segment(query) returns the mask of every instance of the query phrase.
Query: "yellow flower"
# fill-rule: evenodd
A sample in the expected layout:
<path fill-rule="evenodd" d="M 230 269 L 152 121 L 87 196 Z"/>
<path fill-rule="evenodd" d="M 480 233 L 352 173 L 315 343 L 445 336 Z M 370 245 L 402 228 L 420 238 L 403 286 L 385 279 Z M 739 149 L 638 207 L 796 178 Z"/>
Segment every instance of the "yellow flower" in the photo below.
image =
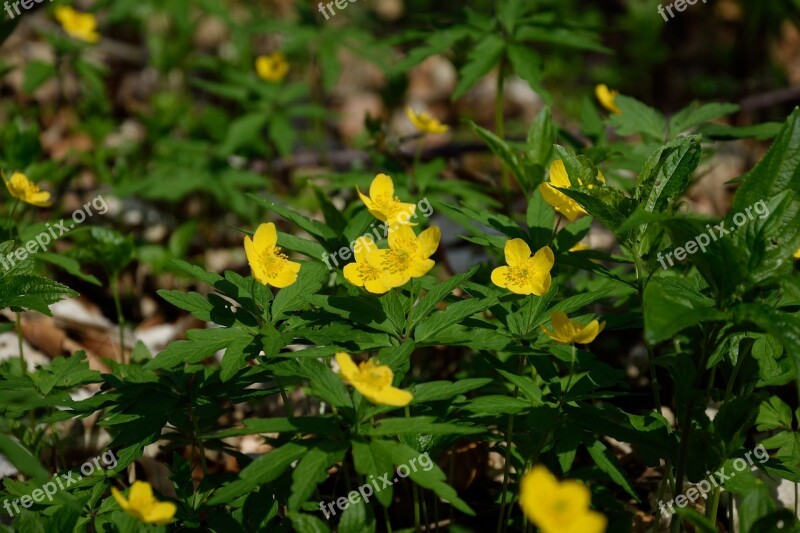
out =
<path fill-rule="evenodd" d="M 598 320 L 594 320 L 587 324 L 583 324 L 576 321 L 570 320 L 566 314 L 560 311 L 554 311 L 551 316 L 551 322 L 554 330 L 548 330 L 544 325 L 542 328 L 546 335 L 560 344 L 590 344 L 605 327 L 605 322 L 599 324 Z"/>
<path fill-rule="evenodd" d="M 571 184 L 563 160 L 554 160 L 550 167 L 550 183 L 545 182 L 539 185 L 539 190 L 542 195 L 543 199 L 557 211 L 562 214 L 571 222 L 587 213 L 578 203 L 554 187 L 570 188 Z"/>
<path fill-rule="evenodd" d="M 285 57 L 282 52 L 278 51 L 270 55 L 262 55 L 257 57 L 256 62 L 256 70 L 259 77 L 263 80 L 276 83 L 282 81 L 289 71 L 289 65 Z"/>
<path fill-rule="evenodd" d="M 14 197 L 26 203 L 39 207 L 47 207 L 51 205 L 50 198 L 51 196 L 49 192 L 41 191 L 37 185 L 33 183 L 22 173 L 16 172 L 12 174 L 10 181 L 4 175 L 2 176 L 9 193 Z"/>
<path fill-rule="evenodd" d="M 177 509 L 176 505 L 170 502 L 162 502 L 156 499 L 153 494 L 151 485 L 147 482 L 135 481 L 131 488 L 127 500 L 116 488 L 112 488 L 112 495 L 116 501 L 124 511 L 133 516 L 146 523 L 162 525 L 172 522 Z"/>
<path fill-rule="evenodd" d="M 367 261 L 375 268 L 382 271 L 382 283 L 390 288 L 399 287 L 405 284 L 412 278 L 422 277 L 432 269 L 435 263 L 430 257 L 437 250 L 441 236 L 439 228 L 435 227 L 428 228 L 417 236 L 409 226 L 401 226 L 388 234 L 389 250 L 375 250 L 367 255 Z"/>
<path fill-rule="evenodd" d="M 550 289 L 552 279 L 550 273 L 554 263 L 554 255 L 551 249 L 547 246 L 540 249 L 531 258 L 531 251 L 528 245 L 521 239 L 516 238 L 506 242 L 504 249 L 505 258 L 508 266 L 501 266 L 494 269 L 491 275 L 492 282 L 499 287 L 506 288 L 517 294 L 527 295 L 534 294 L 540 297 Z"/>
<path fill-rule="evenodd" d="M 794 257 L 795 258 L 800 259 L 800 249 L 799 249 L 795 252 Z"/>
<path fill-rule="evenodd" d="M 245 252 L 254 277 L 260 283 L 280 288 L 288 287 L 296 281 L 301 264 L 290 261 L 285 254 L 281 253 L 281 248 L 276 246 L 277 242 L 277 231 L 273 222 L 259 225 L 252 240 L 249 236 L 245 236 L 244 241 Z"/>
<path fill-rule="evenodd" d="M 375 176 L 370 186 L 369 192 L 369 196 L 364 195 L 357 187 L 357 192 L 369 211 L 373 216 L 386 223 L 391 227 L 395 225 L 405 225 L 405 224 L 416 225 L 409 222 L 415 211 L 416 205 L 412 203 L 402 203 L 398 197 L 394 196 L 394 186 L 391 177 L 382 173 Z"/>
<path fill-rule="evenodd" d="M 59 22 L 67 34 L 75 38 L 91 43 L 97 42 L 100 38 L 100 34 L 96 32 L 97 22 L 95 16 L 91 13 L 82 13 L 68 6 L 58 6 L 55 10 L 55 17 Z"/>
<path fill-rule="evenodd" d="M 353 249 L 355 261 L 344 266 L 343 272 L 346 279 L 354 285 L 359 287 L 363 287 L 368 291 L 375 294 L 382 294 L 391 289 L 382 282 L 383 271 L 368 262 L 367 257 L 372 251 L 378 250 L 371 238 L 367 236 L 363 236 L 358 239 Z"/>
<path fill-rule="evenodd" d="M 543 466 L 536 466 L 522 476 L 520 490 L 520 505 L 525 515 L 544 533 L 604 533 L 607 522 L 606 516 L 590 509 L 591 494 L 588 488 L 578 481 L 568 480 L 560 482 Z"/>
<path fill-rule="evenodd" d="M 406 108 L 406 115 L 415 128 L 419 131 L 424 133 L 437 134 L 445 133 L 449 130 L 448 126 L 443 124 L 427 112 L 416 113 L 410 106 Z"/>
<path fill-rule="evenodd" d="M 622 112 L 616 104 L 615 100 L 619 93 L 618 91 L 609 89 L 605 84 L 596 85 L 595 93 L 598 100 L 602 105 L 605 108 L 612 113 L 617 114 L 621 114 Z"/>
<path fill-rule="evenodd" d="M 403 407 L 409 404 L 414 396 L 409 392 L 392 386 L 394 375 L 390 368 L 377 362 L 374 358 L 356 365 L 348 354 L 340 352 L 334 356 L 340 368 L 340 376 L 347 381 L 362 395 L 375 404 Z"/>

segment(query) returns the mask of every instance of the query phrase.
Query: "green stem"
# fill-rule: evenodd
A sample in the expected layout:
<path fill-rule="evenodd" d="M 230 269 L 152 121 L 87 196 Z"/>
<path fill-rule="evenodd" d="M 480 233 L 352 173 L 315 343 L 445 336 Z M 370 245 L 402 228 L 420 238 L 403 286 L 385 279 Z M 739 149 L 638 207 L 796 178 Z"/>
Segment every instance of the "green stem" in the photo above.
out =
<path fill-rule="evenodd" d="M 498 72 L 495 101 L 495 127 L 497 136 L 502 140 L 505 138 L 504 117 L 504 91 L 505 65 L 501 60 Z M 501 160 L 501 184 L 505 193 L 510 194 L 511 185 L 509 173 L 503 162 Z"/>
<path fill-rule="evenodd" d="M 570 372 L 568 378 L 567 383 L 565 387 L 562 391 L 561 396 L 559 403 L 558 410 L 561 410 L 565 401 L 566 395 L 571 386 L 573 380 L 576 357 L 577 353 L 577 349 L 574 343 L 571 347 L 571 355 Z"/>
<path fill-rule="evenodd" d="M 23 333 L 21 323 L 21 313 L 16 311 L 16 326 L 17 332 L 20 363 L 22 375 L 25 375 L 27 371 L 27 367 L 24 356 L 23 343 Z"/>
<path fill-rule="evenodd" d="M 410 482 L 412 494 L 413 501 L 415 526 L 415 531 L 420 532 L 421 530 L 420 523 L 421 525 L 420 516 L 420 504 L 419 495 L 417 490 L 417 486 L 412 482 Z M 411 417 L 409 405 L 405 405 L 404 410 L 405 418 L 409 418 Z"/>
<path fill-rule="evenodd" d="M 736 380 L 741 369 L 750 352 L 752 346 L 752 342 L 748 342 L 738 354 L 737 362 L 729 379 L 723 399 L 720 408 L 721 410 L 724 405 L 731 397 Z M 718 510 L 721 494 L 721 488 L 717 485 L 713 490 L 711 499 L 711 503 L 706 510 L 706 517 L 714 524 L 716 524 Z M 747 342 L 750 340 L 746 338 Z"/>
<path fill-rule="evenodd" d="M 119 277 L 117 273 L 111 275 L 111 283 L 112 297 L 114 302 L 117 316 L 119 331 L 120 363 L 126 364 L 126 357 L 124 335 L 125 319 L 122 310 L 121 301 L 119 291 Z"/>
<path fill-rule="evenodd" d="M 503 481 L 501 495 L 501 503 L 496 532 L 501 533 L 505 530 L 506 525 L 505 516 L 508 487 L 510 477 L 511 453 L 514 428 L 514 415 L 510 414 L 508 419 L 508 423 L 506 433 L 506 447 L 504 464 L 503 469 Z M 518 365 L 517 374 L 522 372 L 524 365 L 524 358 L 520 357 Z M 517 398 L 520 389 L 516 386 L 514 388 L 513 397 Z"/>

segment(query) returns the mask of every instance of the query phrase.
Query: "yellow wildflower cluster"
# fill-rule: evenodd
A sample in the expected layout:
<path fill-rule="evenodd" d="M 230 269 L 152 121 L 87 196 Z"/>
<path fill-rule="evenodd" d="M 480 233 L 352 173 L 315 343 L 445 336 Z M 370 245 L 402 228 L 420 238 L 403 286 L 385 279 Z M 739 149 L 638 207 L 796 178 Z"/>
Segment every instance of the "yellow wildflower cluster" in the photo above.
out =
<path fill-rule="evenodd" d="M 394 194 L 394 186 L 391 177 L 379 173 L 371 183 L 369 197 L 358 191 L 359 195 L 371 214 L 380 220 L 392 226 L 388 238 L 388 249 L 378 249 L 371 238 L 365 236 L 358 239 L 353 250 L 355 262 L 345 266 L 343 271 L 346 279 L 351 283 L 375 294 L 382 294 L 393 288 L 402 286 L 412 279 L 422 277 L 432 269 L 435 263 L 430 257 L 434 254 L 438 247 L 441 236 L 439 227 L 432 227 L 423 231 L 418 235 L 411 229 L 409 221 L 416 205 L 402 202 Z"/>

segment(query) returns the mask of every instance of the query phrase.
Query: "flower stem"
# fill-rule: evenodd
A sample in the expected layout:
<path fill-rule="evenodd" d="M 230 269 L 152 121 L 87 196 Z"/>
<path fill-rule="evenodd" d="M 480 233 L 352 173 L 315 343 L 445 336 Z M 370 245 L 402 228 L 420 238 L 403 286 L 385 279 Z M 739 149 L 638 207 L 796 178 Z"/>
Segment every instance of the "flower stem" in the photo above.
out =
<path fill-rule="evenodd" d="M 501 533 L 505 530 L 506 525 L 505 518 L 506 503 L 510 475 L 511 457 L 512 442 L 514 429 L 514 414 L 509 414 L 507 430 L 506 431 L 506 448 L 503 469 L 503 481 L 501 495 L 501 503 L 496 532 Z M 518 365 L 517 374 L 520 374 L 523 370 L 525 358 L 520 357 Z M 513 397 L 516 398 L 519 393 L 519 389 L 516 385 L 514 388 Z"/>
<path fill-rule="evenodd" d="M 126 356 L 124 338 L 125 319 L 122 310 L 121 301 L 119 291 L 119 277 L 116 273 L 111 276 L 111 283 L 112 297 L 114 302 L 117 316 L 119 331 L 120 363 L 126 364 Z"/>
<path fill-rule="evenodd" d="M 497 136 L 502 140 L 505 138 L 504 117 L 504 90 L 505 68 L 504 62 L 501 61 L 498 72 L 495 101 L 495 127 Z M 501 184 L 505 193 L 510 193 L 511 185 L 509 173 L 503 162 L 501 160 Z"/>
<path fill-rule="evenodd" d="M 18 345 L 20 362 L 22 374 L 25 375 L 27 371 L 27 367 L 24 356 L 23 343 L 23 333 L 21 323 L 21 313 L 16 311 L 16 325 L 18 341 Z"/>

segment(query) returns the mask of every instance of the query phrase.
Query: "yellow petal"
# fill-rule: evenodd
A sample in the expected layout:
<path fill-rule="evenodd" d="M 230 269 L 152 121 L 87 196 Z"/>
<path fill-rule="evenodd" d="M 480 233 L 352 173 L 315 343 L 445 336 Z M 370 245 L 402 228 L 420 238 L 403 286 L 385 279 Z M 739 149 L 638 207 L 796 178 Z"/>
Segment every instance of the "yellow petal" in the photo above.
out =
<path fill-rule="evenodd" d="M 409 272 L 410 276 L 414 278 L 418 278 L 423 276 L 427 274 L 435 265 L 435 261 L 428 259 L 424 259 L 415 261 L 412 265 Z"/>
<path fill-rule="evenodd" d="M 383 294 L 389 291 L 390 287 L 386 286 L 380 278 L 378 279 L 364 281 L 364 288 L 369 292 L 375 294 Z"/>
<path fill-rule="evenodd" d="M 550 182 L 553 186 L 561 188 L 568 188 L 572 186 L 563 160 L 559 160 L 552 161 L 550 168 Z"/>
<path fill-rule="evenodd" d="M 352 383 L 352 382 L 358 378 L 359 374 L 358 368 L 349 354 L 343 352 L 339 352 L 335 354 L 335 359 L 340 369 L 340 375 L 346 380 Z"/>
<path fill-rule="evenodd" d="M 271 223 L 262 223 L 256 230 L 254 237 L 255 248 L 262 253 L 266 250 L 270 250 L 276 246 L 277 242 L 277 231 L 274 223 L 270 222 Z"/>
<path fill-rule="evenodd" d="M 509 266 L 519 266 L 526 262 L 531 256 L 531 251 L 529 246 L 524 240 L 517 238 L 506 241 L 504 251 L 506 262 Z"/>
<path fill-rule="evenodd" d="M 570 508 L 574 513 L 579 514 L 589 508 L 591 500 L 591 492 L 583 483 L 573 480 L 565 480 L 560 483 L 557 491 L 559 498 L 569 502 Z"/>
<path fill-rule="evenodd" d="M 598 101 L 609 111 L 616 114 L 621 114 L 622 112 L 616 104 L 615 100 L 617 95 L 619 94 L 618 91 L 611 91 L 606 84 L 601 84 L 596 87 L 595 92 Z"/>
<path fill-rule="evenodd" d="M 799 249 L 795 252 L 794 257 L 795 258 L 796 258 L 800 259 L 800 249 Z"/>
<path fill-rule="evenodd" d="M 537 251 L 530 260 L 536 270 L 540 270 L 549 272 L 552 268 L 554 264 L 554 255 L 549 246 L 545 246 Z"/>
<path fill-rule="evenodd" d="M 364 280 L 362 276 L 359 268 L 356 263 L 350 263 L 345 265 L 343 269 L 343 273 L 346 280 L 358 287 L 364 286 Z"/>
<path fill-rule="evenodd" d="M 579 344 L 588 344 L 594 341 L 597 336 L 605 328 L 605 322 L 600 323 L 596 320 L 593 320 L 580 331 L 575 337 L 575 342 Z"/>
<path fill-rule="evenodd" d="M 300 264 L 290 261 L 286 261 L 283 268 L 279 271 L 270 273 L 268 275 L 269 284 L 277 288 L 284 288 L 290 286 L 297 280 Z"/>
<path fill-rule="evenodd" d="M 439 245 L 441 237 L 441 233 L 439 227 L 433 226 L 423 231 L 417 238 L 417 253 L 418 257 L 428 258 L 435 253 Z"/>
<path fill-rule="evenodd" d="M 129 502 L 121 492 L 114 487 L 112 487 L 111 491 L 113 497 L 120 507 L 124 510 L 128 510 L 130 506 Z"/>
<path fill-rule="evenodd" d="M 403 407 L 409 404 L 413 399 L 413 395 L 407 391 L 393 387 L 386 387 L 374 395 L 373 403 L 398 407 Z"/>
<path fill-rule="evenodd" d="M 507 288 L 506 280 L 507 278 L 509 267 L 507 266 L 501 266 L 494 269 L 491 274 L 491 279 L 494 284 L 502 288 Z"/>
<path fill-rule="evenodd" d="M 354 259 L 359 263 L 365 263 L 367 254 L 377 248 L 370 236 L 362 236 L 357 239 L 353 249 Z"/>
<path fill-rule="evenodd" d="M 379 197 L 386 197 L 390 199 L 394 198 L 394 187 L 392 179 L 387 175 L 383 173 L 376 175 L 370 186 L 370 197 L 374 202 Z"/>
<path fill-rule="evenodd" d="M 586 511 L 586 512 L 578 514 L 567 529 L 561 533 L 604 533 L 607 525 L 607 518 L 602 514 L 595 511 Z"/>
<path fill-rule="evenodd" d="M 152 504 L 155 499 L 153 494 L 151 485 L 148 482 L 137 481 L 133 483 L 130 489 L 128 499 L 130 507 L 141 511 Z"/>
<path fill-rule="evenodd" d="M 159 502 L 152 506 L 144 517 L 146 522 L 159 525 L 164 525 L 172 522 L 177 509 L 176 505 L 170 502 Z"/>
<path fill-rule="evenodd" d="M 397 249 L 406 249 L 409 244 L 413 245 L 416 242 L 417 238 L 413 230 L 408 226 L 404 225 L 397 228 L 389 234 L 388 241 L 390 248 Z M 437 235 L 438 228 L 433 227 L 425 231 L 436 230 L 426 238 L 426 242 L 430 245 L 430 240 Z M 437 247 L 438 245 L 438 238 L 437 240 Z"/>

